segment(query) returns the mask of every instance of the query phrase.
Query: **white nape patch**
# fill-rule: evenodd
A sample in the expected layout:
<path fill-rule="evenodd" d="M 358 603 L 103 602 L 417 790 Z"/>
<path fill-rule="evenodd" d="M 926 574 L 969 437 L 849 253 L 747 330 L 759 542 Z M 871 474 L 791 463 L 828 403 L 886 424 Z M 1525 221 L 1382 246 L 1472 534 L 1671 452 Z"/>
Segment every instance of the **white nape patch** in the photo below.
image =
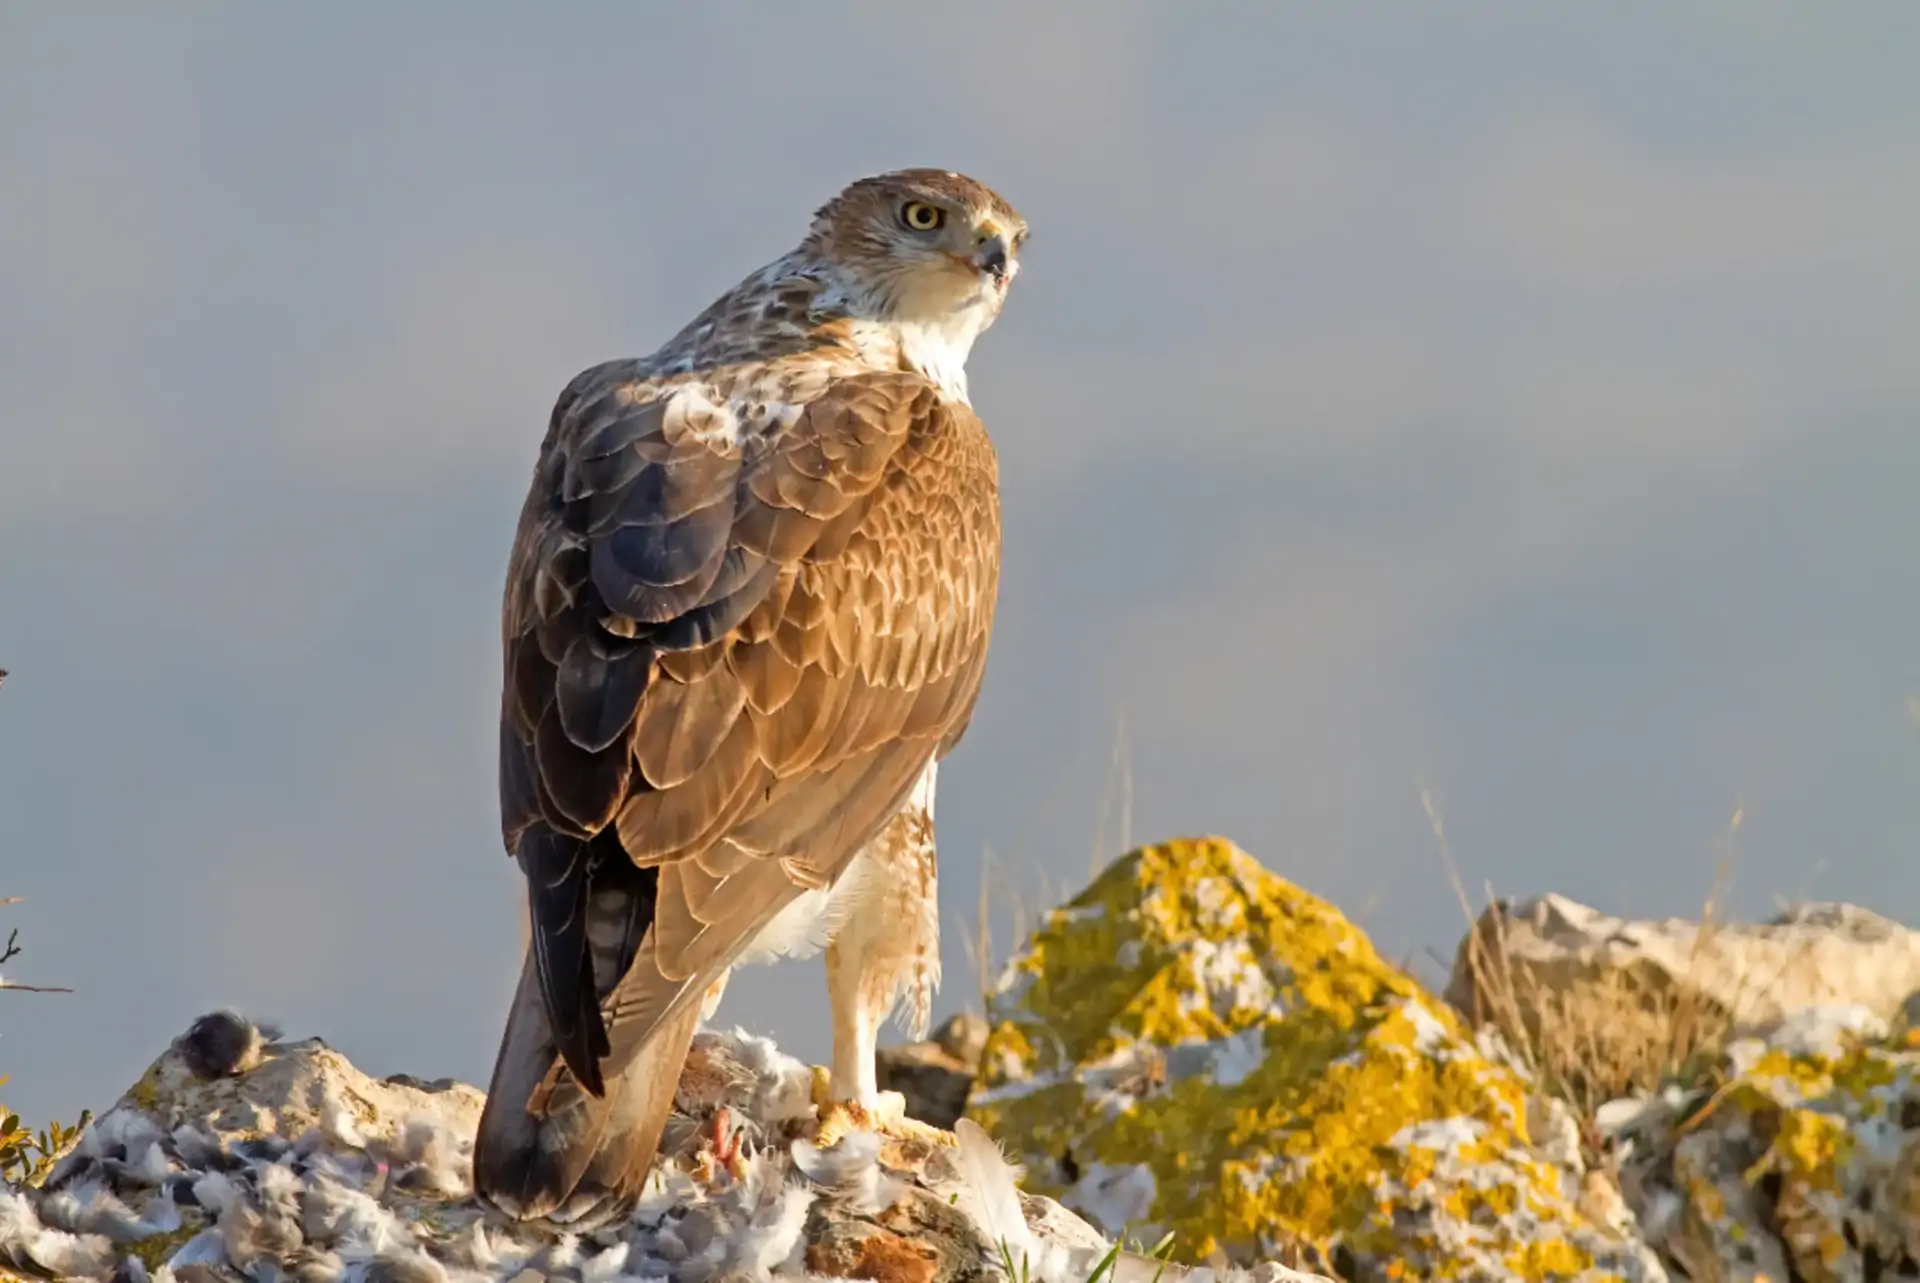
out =
<path fill-rule="evenodd" d="M 664 429 L 669 441 L 687 434 L 708 445 L 728 449 L 738 447 L 742 434 L 742 423 L 729 403 L 711 396 L 712 389 L 701 383 L 688 383 L 677 388 L 669 398 L 666 406 Z"/>

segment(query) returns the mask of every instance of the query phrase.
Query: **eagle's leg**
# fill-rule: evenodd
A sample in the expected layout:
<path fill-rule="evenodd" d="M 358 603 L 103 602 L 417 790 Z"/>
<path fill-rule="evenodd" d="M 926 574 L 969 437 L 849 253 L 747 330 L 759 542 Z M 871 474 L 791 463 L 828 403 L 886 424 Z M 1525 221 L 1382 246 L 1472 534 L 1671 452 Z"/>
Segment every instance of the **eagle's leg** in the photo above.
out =
<path fill-rule="evenodd" d="M 939 983 L 937 866 L 933 835 L 934 764 L 930 763 L 908 801 L 849 870 L 843 893 L 850 898 L 825 955 L 833 1028 L 832 1061 L 820 1113 L 822 1145 L 850 1130 L 872 1130 L 902 1138 L 950 1138 L 943 1132 L 906 1117 L 904 1096 L 879 1090 L 876 1064 L 879 1026 L 904 999 L 912 1037 L 925 1036 L 933 990 Z"/>

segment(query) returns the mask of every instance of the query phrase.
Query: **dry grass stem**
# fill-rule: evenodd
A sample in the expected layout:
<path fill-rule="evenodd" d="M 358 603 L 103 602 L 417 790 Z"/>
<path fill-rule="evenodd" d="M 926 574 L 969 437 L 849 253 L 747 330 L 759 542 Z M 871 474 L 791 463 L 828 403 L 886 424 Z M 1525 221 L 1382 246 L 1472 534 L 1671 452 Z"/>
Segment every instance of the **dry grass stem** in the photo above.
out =
<path fill-rule="evenodd" d="M 1487 913 L 1475 914 L 1454 859 L 1437 799 L 1423 784 L 1419 795 L 1448 876 L 1470 928 L 1463 949 L 1476 1009 L 1465 1014 L 1477 1026 L 1492 1026 L 1544 1089 L 1588 1116 L 1608 1099 L 1657 1089 L 1668 1081 L 1693 1081 L 1716 1060 L 1733 1033 L 1749 990 L 1745 978 L 1730 1010 L 1709 997 L 1705 986 L 1646 972 L 1604 970 L 1588 982 L 1564 986 L 1544 984 L 1513 964 L 1508 945 L 1508 902 L 1486 892 Z M 1697 974 L 1718 933 L 1743 811 L 1735 809 L 1723 839 L 1713 886 L 1704 902 L 1688 962 L 1688 973 Z"/>
<path fill-rule="evenodd" d="M 1040 872 L 1038 889 L 1023 888 L 1009 881 L 995 882 L 995 860 L 991 847 L 983 849 L 979 895 L 972 922 L 962 922 L 962 948 L 975 979 L 975 1010 L 985 1016 L 988 1001 L 1005 961 L 995 950 L 992 920 L 997 907 L 1005 912 L 1009 925 L 1009 938 L 1016 942 L 1025 940 L 1037 927 L 1048 906 L 1060 903 L 1044 871 Z"/>
<path fill-rule="evenodd" d="M 1132 851 L 1133 779 L 1125 715 L 1124 711 L 1117 715 L 1115 735 L 1108 775 L 1103 788 L 1095 835 L 1089 851 L 1088 877 L 1091 882 L 1115 854 Z M 1109 845 L 1107 838 L 1109 816 L 1117 806 L 1118 814 L 1118 846 Z"/>

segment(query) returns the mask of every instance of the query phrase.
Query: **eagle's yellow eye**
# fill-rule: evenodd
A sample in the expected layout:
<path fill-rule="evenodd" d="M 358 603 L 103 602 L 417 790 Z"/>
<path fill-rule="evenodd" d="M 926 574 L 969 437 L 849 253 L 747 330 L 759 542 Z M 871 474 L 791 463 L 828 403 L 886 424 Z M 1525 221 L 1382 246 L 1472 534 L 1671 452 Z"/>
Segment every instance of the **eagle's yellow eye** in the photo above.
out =
<path fill-rule="evenodd" d="M 941 226 L 945 219 L 944 211 L 927 203 L 915 201 L 907 203 L 902 210 L 902 219 L 908 228 L 918 231 L 931 231 Z"/>

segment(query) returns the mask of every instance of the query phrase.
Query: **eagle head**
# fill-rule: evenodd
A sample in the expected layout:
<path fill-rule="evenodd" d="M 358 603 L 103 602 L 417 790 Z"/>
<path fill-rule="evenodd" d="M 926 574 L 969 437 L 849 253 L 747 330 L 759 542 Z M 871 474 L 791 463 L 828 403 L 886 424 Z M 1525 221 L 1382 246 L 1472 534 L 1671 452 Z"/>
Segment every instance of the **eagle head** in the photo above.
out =
<path fill-rule="evenodd" d="M 869 300 L 872 319 L 963 334 L 967 343 L 997 318 L 1019 266 L 1019 255 L 1028 234 L 1027 223 L 999 193 L 971 177 L 940 169 L 908 169 L 867 177 L 851 183 L 816 213 L 805 245 L 811 256 L 833 273 L 846 293 Z"/>

